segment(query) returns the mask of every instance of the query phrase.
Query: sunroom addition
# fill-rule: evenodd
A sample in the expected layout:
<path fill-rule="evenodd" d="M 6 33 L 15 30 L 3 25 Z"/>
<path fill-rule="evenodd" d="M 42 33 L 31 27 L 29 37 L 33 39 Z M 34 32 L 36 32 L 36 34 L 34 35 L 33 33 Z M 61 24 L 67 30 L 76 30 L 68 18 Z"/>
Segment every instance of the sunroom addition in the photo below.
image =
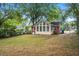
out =
<path fill-rule="evenodd" d="M 35 25 L 34 26 L 32 33 L 35 34 L 53 34 L 54 30 L 58 30 L 59 31 L 60 30 L 59 23 L 60 22 L 50 22 L 50 23 L 46 21 L 42 22 L 41 22 Z"/>

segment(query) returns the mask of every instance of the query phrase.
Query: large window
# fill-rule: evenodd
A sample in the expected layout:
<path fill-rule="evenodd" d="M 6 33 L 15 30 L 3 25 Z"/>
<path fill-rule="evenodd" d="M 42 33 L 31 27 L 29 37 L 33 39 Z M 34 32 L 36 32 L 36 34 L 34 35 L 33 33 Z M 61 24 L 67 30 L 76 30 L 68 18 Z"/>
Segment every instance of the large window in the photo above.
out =
<path fill-rule="evenodd" d="M 43 31 L 45 31 L 45 26 L 43 26 Z"/>
<path fill-rule="evenodd" d="M 40 26 L 40 31 L 42 31 L 42 26 Z"/>
<path fill-rule="evenodd" d="M 43 24 L 44 27 L 45 23 L 45 21 Z"/>
<path fill-rule="evenodd" d="M 39 31 L 39 26 L 37 26 L 37 31 Z"/>
<path fill-rule="evenodd" d="M 47 24 L 47 31 L 49 31 L 49 24 Z"/>
<path fill-rule="evenodd" d="M 48 24 L 44 22 L 45 23 L 42 23 L 37 25 L 37 31 L 44 32 L 50 31 L 49 30 L 49 24 Z"/>
<path fill-rule="evenodd" d="M 49 26 L 47 24 L 47 31 L 49 31 Z"/>

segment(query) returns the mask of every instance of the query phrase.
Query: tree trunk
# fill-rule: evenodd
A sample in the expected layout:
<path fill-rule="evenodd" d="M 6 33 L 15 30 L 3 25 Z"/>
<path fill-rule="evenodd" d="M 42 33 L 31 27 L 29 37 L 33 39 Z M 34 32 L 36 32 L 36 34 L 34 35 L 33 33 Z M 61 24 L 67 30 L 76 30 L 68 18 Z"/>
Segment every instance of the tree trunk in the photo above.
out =
<path fill-rule="evenodd" d="M 35 29 L 34 22 L 33 20 L 32 31 L 33 36 L 35 33 Z"/>

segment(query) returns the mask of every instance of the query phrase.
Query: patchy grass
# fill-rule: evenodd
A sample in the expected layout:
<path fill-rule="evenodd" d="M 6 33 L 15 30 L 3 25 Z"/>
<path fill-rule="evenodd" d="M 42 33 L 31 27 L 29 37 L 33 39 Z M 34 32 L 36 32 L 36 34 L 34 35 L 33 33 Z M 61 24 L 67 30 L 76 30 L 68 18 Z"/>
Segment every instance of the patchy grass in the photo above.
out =
<path fill-rule="evenodd" d="M 9 38 L 1 39 L 0 40 L 0 55 L 79 55 L 79 37 L 75 34 L 69 34 L 61 35 L 63 34 L 59 35 L 23 35 Z"/>

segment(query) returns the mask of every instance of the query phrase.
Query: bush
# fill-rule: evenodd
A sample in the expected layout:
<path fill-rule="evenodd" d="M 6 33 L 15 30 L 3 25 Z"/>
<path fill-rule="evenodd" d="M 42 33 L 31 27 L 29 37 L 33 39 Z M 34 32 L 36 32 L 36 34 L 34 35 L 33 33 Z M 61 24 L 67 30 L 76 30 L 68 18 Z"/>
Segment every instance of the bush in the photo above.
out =
<path fill-rule="evenodd" d="M 26 30 L 24 29 L 15 29 L 16 34 L 19 35 L 27 33 L 26 32 Z"/>
<path fill-rule="evenodd" d="M 27 29 L 29 28 L 25 29 L 27 28 L 23 29 L 25 28 L 21 29 L 11 28 L 0 28 L 0 38 L 3 38 L 15 36 L 25 34 L 31 34 L 33 32 L 30 30 Z"/>
<path fill-rule="evenodd" d="M 31 26 L 26 26 L 26 34 L 32 34 Z"/>
<path fill-rule="evenodd" d="M 14 30 L 7 28 L 2 29 L 1 27 L 0 32 L 0 38 L 9 37 L 17 35 L 16 34 L 15 30 Z"/>
<path fill-rule="evenodd" d="M 32 34 L 32 32 L 33 31 L 29 30 L 28 29 L 27 34 Z"/>
<path fill-rule="evenodd" d="M 9 37 L 10 36 L 8 32 L 10 32 L 6 29 L 0 29 L 0 36 L 1 38 L 5 37 Z"/>
<path fill-rule="evenodd" d="M 79 36 L 79 30 L 76 31 Z"/>

